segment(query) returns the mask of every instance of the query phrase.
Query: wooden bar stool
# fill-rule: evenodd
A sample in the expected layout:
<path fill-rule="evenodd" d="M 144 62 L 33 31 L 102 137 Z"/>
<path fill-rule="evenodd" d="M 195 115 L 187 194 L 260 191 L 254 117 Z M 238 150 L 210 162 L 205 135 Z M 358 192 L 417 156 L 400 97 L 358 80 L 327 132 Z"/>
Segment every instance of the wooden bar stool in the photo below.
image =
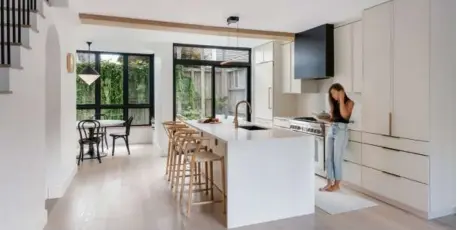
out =
<path fill-rule="evenodd" d="M 184 158 L 184 154 L 190 154 L 197 149 L 199 143 L 195 140 L 196 136 L 200 134 L 197 130 L 190 128 L 181 129 L 176 132 L 174 136 L 173 143 L 174 148 L 172 153 L 171 162 L 172 167 L 171 170 L 172 179 L 171 180 L 172 190 L 174 193 L 174 188 L 178 189 L 179 181 L 181 177 L 181 173 L 185 173 L 190 170 L 185 163 Z M 195 176 L 199 176 L 201 173 L 200 169 Z"/>
<path fill-rule="evenodd" d="M 180 201 L 182 201 L 185 185 L 189 185 L 188 186 L 187 209 L 187 214 L 189 217 L 192 204 L 193 205 L 200 205 L 216 203 L 223 203 L 223 207 L 224 213 L 226 212 L 225 189 L 225 168 L 224 157 L 207 150 L 203 147 L 202 142 L 210 139 L 199 137 L 188 137 L 190 143 L 193 142 L 197 143 L 197 147 L 192 153 L 184 152 L 184 164 L 189 164 L 190 168 L 189 183 L 187 184 L 185 182 L 186 175 L 183 173 L 181 174 L 180 191 Z M 221 165 L 222 199 L 220 200 L 214 200 L 213 163 L 218 161 Z M 203 191 L 209 191 L 210 195 L 210 201 L 193 202 L 193 193 Z M 204 179 L 205 189 L 194 189 L 195 184 L 200 186 L 201 183 L 196 183 L 195 176 L 197 175 L 199 176 L 198 180 L 201 180 L 201 168 L 199 174 L 198 172 L 200 167 L 203 162 L 205 165 L 205 175 Z"/>
<path fill-rule="evenodd" d="M 171 177 L 170 170 L 171 172 L 172 152 L 174 147 L 173 146 L 173 137 L 176 132 L 181 129 L 187 128 L 188 126 L 183 123 L 179 122 L 171 121 L 165 121 L 167 122 L 163 122 L 163 126 L 168 137 L 168 150 L 167 157 L 166 170 L 165 175 L 168 175 L 168 181 L 170 181 Z"/>

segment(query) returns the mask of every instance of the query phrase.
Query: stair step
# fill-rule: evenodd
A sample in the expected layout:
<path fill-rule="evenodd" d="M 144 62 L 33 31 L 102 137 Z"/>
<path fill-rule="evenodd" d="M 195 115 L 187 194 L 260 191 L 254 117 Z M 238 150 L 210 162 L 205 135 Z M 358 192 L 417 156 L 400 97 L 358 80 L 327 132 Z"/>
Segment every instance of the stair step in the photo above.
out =
<path fill-rule="evenodd" d="M 14 14 L 18 14 L 17 12 L 20 11 L 22 11 L 24 13 L 28 12 L 27 11 L 27 9 L 23 9 L 19 10 L 18 8 L 9 8 L 5 7 L 4 10 L 7 11 L 15 11 L 16 13 Z M 37 14 L 43 18 L 44 20 L 45 18 L 45 17 L 43 13 L 37 10 L 33 10 L 31 9 L 28 11 L 32 14 Z M 21 12 L 21 17 L 22 17 L 22 13 Z M 11 12 L 10 15 L 12 14 Z"/>
<path fill-rule="evenodd" d="M 38 33 L 39 31 L 35 28 L 33 26 L 29 25 L 21 24 L 23 25 L 20 25 L 22 28 L 27 28 L 31 29 L 36 32 Z M 11 28 L 13 28 L 13 24 L 5 24 L 5 26 L 7 26 Z M 16 29 L 18 27 L 20 26 L 18 25 L 20 24 L 15 24 Z"/>
<path fill-rule="evenodd" d="M 24 45 L 26 46 L 30 46 L 30 41 L 32 34 L 30 33 L 38 32 L 32 28 L 28 27 L 21 27 L 21 38 L 20 42 Z M 17 27 L 13 29 L 13 27 L 5 27 L 4 30 L 4 37 L 6 41 L 7 35 L 7 30 L 11 31 L 10 32 L 10 42 L 19 42 L 19 32 Z M 2 39 L 0 35 L 0 41 Z M 15 35 L 14 36 L 13 30 L 15 33 Z"/>

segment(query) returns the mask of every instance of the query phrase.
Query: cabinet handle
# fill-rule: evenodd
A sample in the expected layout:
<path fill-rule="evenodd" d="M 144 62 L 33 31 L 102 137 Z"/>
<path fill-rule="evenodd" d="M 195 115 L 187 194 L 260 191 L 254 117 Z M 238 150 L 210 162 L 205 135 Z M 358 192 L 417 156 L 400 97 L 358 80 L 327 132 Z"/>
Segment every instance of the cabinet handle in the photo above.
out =
<path fill-rule="evenodd" d="M 401 150 L 391 148 L 387 147 L 381 147 L 384 149 L 392 151 L 400 152 Z"/>
<path fill-rule="evenodd" d="M 272 109 L 271 102 L 271 93 L 272 87 L 269 87 L 268 90 L 268 108 L 271 109 Z"/>
<path fill-rule="evenodd" d="M 394 177 L 401 178 L 401 176 L 391 173 L 384 171 L 380 171 L 383 173 Z"/>
<path fill-rule="evenodd" d="M 392 113 L 389 113 L 389 136 L 392 136 Z"/>

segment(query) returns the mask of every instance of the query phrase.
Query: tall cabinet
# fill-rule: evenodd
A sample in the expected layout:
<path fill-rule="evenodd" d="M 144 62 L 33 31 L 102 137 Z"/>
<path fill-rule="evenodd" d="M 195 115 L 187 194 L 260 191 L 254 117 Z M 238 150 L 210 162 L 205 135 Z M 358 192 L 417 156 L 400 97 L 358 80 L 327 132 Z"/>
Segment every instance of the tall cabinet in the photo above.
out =
<path fill-rule="evenodd" d="M 253 121 L 261 125 L 268 126 L 272 126 L 274 116 L 293 116 L 296 112 L 296 106 L 289 106 L 296 103 L 296 97 L 292 95 L 283 94 L 284 81 L 283 83 L 284 69 L 282 67 L 284 64 L 283 57 L 284 53 L 283 46 L 280 41 L 275 41 L 264 44 L 254 48 L 254 57 L 255 63 L 253 77 Z"/>
<path fill-rule="evenodd" d="M 392 49 L 393 3 L 389 2 L 369 9 L 363 12 L 363 56 L 364 60 L 363 65 L 363 72 L 362 113 L 362 125 L 363 131 L 385 135 L 390 135 L 391 119 L 391 89 L 392 67 Z"/>

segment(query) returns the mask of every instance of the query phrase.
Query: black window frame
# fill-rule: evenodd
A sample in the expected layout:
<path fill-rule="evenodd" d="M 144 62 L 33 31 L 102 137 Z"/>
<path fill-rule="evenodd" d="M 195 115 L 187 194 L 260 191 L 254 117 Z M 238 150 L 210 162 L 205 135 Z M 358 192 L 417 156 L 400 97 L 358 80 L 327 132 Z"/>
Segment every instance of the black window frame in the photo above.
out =
<path fill-rule="evenodd" d="M 216 91 L 215 80 L 216 68 L 247 68 L 247 73 L 246 86 L 247 94 L 246 99 L 252 107 L 252 73 L 251 69 L 252 61 L 252 48 L 240 47 L 215 46 L 209 45 L 187 44 L 177 43 L 173 43 L 172 49 L 173 59 L 173 120 L 176 120 L 177 103 L 176 102 L 176 65 L 195 65 L 210 66 L 212 67 L 211 78 L 212 85 L 211 87 L 212 101 L 211 105 L 212 109 L 212 117 L 216 117 Z M 185 59 L 177 59 L 175 52 L 175 47 L 203 48 L 214 49 L 231 50 L 248 51 L 248 62 L 230 62 L 223 65 L 221 64 L 226 61 L 201 60 Z M 246 120 L 251 121 L 252 114 L 247 113 Z"/>
<path fill-rule="evenodd" d="M 151 121 L 154 117 L 155 113 L 154 104 L 155 106 L 154 91 L 154 54 L 129 53 L 121 52 L 95 51 L 81 50 L 77 50 L 76 53 L 79 54 L 92 54 L 95 56 L 95 60 L 90 61 L 95 63 L 95 70 L 100 73 L 101 68 L 100 61 L 100 55 L 106 54 L 111 55 L 119 55 L 123 57 L 123 104 L 113 104 L 111 105 L 101 104 L 101 77 L 91 84 L 95 84 L 95 104 L 77 104 L 76 107 L 77 110 L 95 110 L 95 119 L 100 119 L 100 116 L 102 109 L 123 109 L 123 120 L 127 120 L 129 115 L 128 114 L 128 109 L 149 109 L 149 118 L 147 124 L 132 124 L 132 126 L 151 126 Z M 128 58 L 130 56 L 136 56 L 149 57 L 149 104 L 130 104 L 128 98 L 129 81 Z"/>

